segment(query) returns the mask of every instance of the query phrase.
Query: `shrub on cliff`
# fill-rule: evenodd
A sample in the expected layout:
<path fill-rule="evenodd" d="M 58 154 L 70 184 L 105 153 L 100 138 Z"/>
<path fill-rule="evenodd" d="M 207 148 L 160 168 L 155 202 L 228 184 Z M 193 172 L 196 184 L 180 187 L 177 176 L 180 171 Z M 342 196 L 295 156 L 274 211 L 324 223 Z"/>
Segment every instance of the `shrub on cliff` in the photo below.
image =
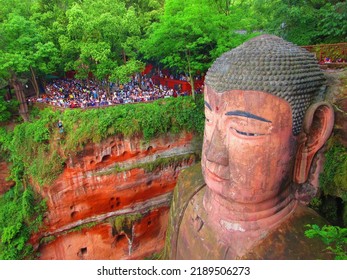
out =
<path fill-rule="evenodd" d="M 320 182 L 325 193 L 339 197 L 340 197 L 345 201 L 347 201 L 347 149 L 340 144 L 333 142 L 328 149 L 327 153 L 325 154 L 326 160 L 324 166 L 324 171 L 320 177 Z"/>
<path fill-rule="evenodd" d="M 335 260 L 347 260 L 347 228 L 341 228 L 337 226 L 325 225 L 321 228 L 317 225 L 313 224 L 313 225 L 307 224 L 309 225 L 305 225 L 310 229 L 305 230 L 305 235 L 309 238 L 318 238 L 324 242 L 327 246 L 326 250 L 331 251 L 335 256 Z"/>
<path fill-rule="evenodd" d="M 0 196 L 0 259 L 4 260 L 27 259 L 33 258 L 33 248 L 28 242 L 31 234 L 37 230 L 42 221 L 44 209 L 45 209 L 44 203 L 37 197 L 30 187 L 24 189 L 17 185 L 3 196 Z"/>
<path fill-rule="evenodd" d="M 108 107 L 101 109 L 79 110 L 66 110 L 61 117 L 64 124 L 64 131 L 66 132 L 64 145 L 67 150 L 72 151 L 77 149 L 89 142 L 97 143 L 110 136 L 118 134 L 127 137 L 137 136 L 142 137 L 146 140 L 152 139 L 160 135 L 167 133 L 177 133 L 183 131 L 190 131 L 202 134 L 204 125 L 203 104 L 203 99 L 199 98 L 195 103 L 191 97 L 181 97 L 177 98 L 160 99 L 152 103 L 147 103 L 131 104 Z"/>
<path fill-rule="evenodd" d="M 13 130 L 6 133 L 2 130 L 0 142 L 3 151 L 9 154 L 8 158 L 12 165 L 12 172 L 23 172 L 21 176 L 32 180 L 40 185 L 49 185 L 62 171 L 64 162 L 69 154 L 79 151 L 86 144 L 91 142 L 98 143 L 112 135 L 121 135 L 128 137 L 138 136 L 148 140 L 167 133 L 178 133 L 182 131 L 189 131 L 202 134 L 204 125 L 203 98 L 198 98 L 195 103 L 191 97 L 178 97 L 158 100 L 152 103 L 131 104 L 85 110 L 77 109 L 61 111 L 47 108 L 39 112 L 35 111 L 31 117 L 31 121 L 17 125 Z M 63 134 L 58 127 L 59 119 L 63 124 Z"/>
<path fill-rule="evenodd" d="M 323 172 L 321 173 L 319 178 L 321 187 L 325 196 L 334 197 L 340 198 L 343 203 L 344 212 L 342 215 L 344 225 L 347 225 L 347 208 L 346 204 L 347 200 L 347 151 L 346 147 L 342 146 L 335 138 L 331 138 L 328 143 L 328 148 L 325 154 L 325 160 Z M 335 207 L 331 207 L 329 212 L 333 213 L 324 213 L 327 215 L 336 215 L 337 210 L 335 205 Z M 329 209 L 326 205 L 324 212 L 327 212 L 326 209 Z"/>
<path fill-rule="evenodd" d="M 9 121 L 18 110 L 19 102 L 16 100 L 6 101 L 2 95 L 4 94 L 0 91 L 0 123 L 3 122 Z"/>

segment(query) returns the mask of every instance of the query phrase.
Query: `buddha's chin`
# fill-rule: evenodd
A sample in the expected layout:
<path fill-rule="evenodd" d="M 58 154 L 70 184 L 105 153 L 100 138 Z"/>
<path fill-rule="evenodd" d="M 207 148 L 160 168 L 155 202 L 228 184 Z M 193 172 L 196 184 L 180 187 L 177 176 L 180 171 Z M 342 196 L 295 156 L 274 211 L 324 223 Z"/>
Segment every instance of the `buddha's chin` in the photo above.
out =
<path fill-rule="evenodd" d="M 210 174 L 206 170 L 203 172 L 206 185 L 209 190 L 210 194 L 212 193 L 219 196 L 222 200 L 226 200 L 230 202 L 241 203 L 260 203 L 267 200 L 275 195 L 275 193 L 270 192 L 266 194 L 255 194 L 254 190 L 248 189 L 244 186 L 236 183 L 231 180 L 221 180 Z"/>

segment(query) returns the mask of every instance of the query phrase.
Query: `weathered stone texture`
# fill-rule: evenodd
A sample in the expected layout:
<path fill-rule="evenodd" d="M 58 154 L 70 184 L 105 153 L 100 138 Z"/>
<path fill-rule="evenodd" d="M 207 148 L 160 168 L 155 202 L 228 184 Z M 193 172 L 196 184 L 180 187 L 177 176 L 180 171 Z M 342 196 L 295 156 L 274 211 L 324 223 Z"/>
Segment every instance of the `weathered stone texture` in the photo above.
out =
<path fill-rule="evenodd" d="M 193 142 L 193 134 L 186 133 L 179 136 L 172 136 L 160 137 L 152 141 L 145 143 L 140 138 L 126 139 L 119 137 L 109 138 L 100 144 L 89 144 L 80 153 L 71 156 L 63 172 L 51 186 L 37 187 L 37 191 L 47 200 L 48 211 L 45 220 L 45 228 L 32 241 L 37 244 L 44 236 L 46 241 L 41 243 L 39 250 L 41 259 L 132 259 L 148 257 L 163 248 L 171 194 L 180 171 L 195 162 L 196 148 Z M 112 221 L 120 217 L 125 217 L 136 214 L 141 214 L 133 222 L 132 229 L 124 234 L 117 233 Z"/>

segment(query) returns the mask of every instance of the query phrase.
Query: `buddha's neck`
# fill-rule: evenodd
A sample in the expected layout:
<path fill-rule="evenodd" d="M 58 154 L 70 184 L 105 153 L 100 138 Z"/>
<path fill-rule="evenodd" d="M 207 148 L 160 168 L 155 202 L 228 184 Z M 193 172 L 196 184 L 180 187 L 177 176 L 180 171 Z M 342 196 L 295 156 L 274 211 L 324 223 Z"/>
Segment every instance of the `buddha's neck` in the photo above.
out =
<path fill-rule="evenodd" d="M 209 213 L 208 217 L 210 223 L 223 234 L 226 234 L 226 239 L 229 233 L 248 233 L 251 235 L 263 235 L 282 222 L 294 209 L 296 205 L 296 201 L 290 187 L 288 187 L 283 189 L 283 191 L 272 198 L 258 203 L 240 203 L 228 200 L 207 188 L 204 198 L 204 207 L 207 213 Z"/>

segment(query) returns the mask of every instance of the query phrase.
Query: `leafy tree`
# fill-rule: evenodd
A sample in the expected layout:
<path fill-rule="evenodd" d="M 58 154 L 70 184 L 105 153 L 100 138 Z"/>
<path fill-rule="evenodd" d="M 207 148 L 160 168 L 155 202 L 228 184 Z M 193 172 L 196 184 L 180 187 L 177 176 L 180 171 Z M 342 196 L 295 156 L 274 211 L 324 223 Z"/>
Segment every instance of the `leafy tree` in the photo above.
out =
<path fill-rule="evenodd" d="M 3 79 L 8 80 L 15 91 L 17 99 L 20 103 L 20 113 L 24 120 L 28 120 L 28 112 L 23 87 L 23 82 L 27 80 L 31 77 L 34 84 L 36 81 L 34 70 L 36 68 L 46 72 L 54 68 L 51 64 L 53 58 L 58 58 L 58 53 L 54 45 L 50 42 L 46 40 L 42 34 L 42 27 L 30 18 L 31 14 L 29 8 L 32 1 L 27 0 L 16 6 L 12 3 L 5 3 L 1 11 L 7 11 L 9 14 L 1 13 L 0 30 L 0 36 L 1 40 L 0 47 L 0 75 Z"/>
<path fill-rule="evenodd" d="M 320 20 L 318 24 L 317 37 L 315 40 L 316 43 L 321 43 L 323 42 L 328 43 L 347 42 L 347 1 L 342 1 L 344 2 L 339 2 L 335 4 L 331 3 L 326 3 L 320 10 Z"/>
<path fill-rule="evenodd" d="M 3 122 L 10 120 L 16 110 L 18 110 L 18 108 L 17 108 L 19 104 L 14 100 L 12 100 L 6 101 L 1 91 L 0 93 L 0 123 Z"/>
<path fill-rule="evenodd" d="M 160 15 L 163 11 L 164 4 L 165 0 L 124 0 L 127 9 L 131 7 L 134 9 L 137 18 L 138 18 L 139 22 L 139 26 L 141 30 L 141 34 L 145 34 L 151 24 L 158 21 Z"/>
<path fill-rule="evenodd" d="M 63 76 L 65 64 L 71 60 L 71 57 L 67 56 L 66 54 L 62 55 L 59 42 L 59 38 L 62 34 L 66 34 L 66 27 L 67 23 L 66 12 L 76 0 L 34 0 L 31 6 L 32 13 L 30 19 L 40 28 L 39 31 L 42 37 L 42 41 L 47 43 L 38 45 L 38 50 L 36 56 L 36 64 L 31 67 L 31 77 L 36 93 L 39 94 L 39 91 L 37 83 L 35 84 L 36 77 L 44 82 L 47 74 L 56 73 Z"/>
<path fill-rule="evenodd" d="M 184 1 L 172 0 L 165 1 L 164 12 L 158 23 L 154 23 L 149 30 L 148 37 L 144 42 L 142 47 L 142 51 L 147 59 L 153 59 L 172 69 L 185 72 L 189 76 L 189 81 L 192 87 L 192 95 L 194 95 L 194 88 L 193 77 L 198 71 L 205 72 L 213 60 L 222 52 L 231 47 L 234 47 L 246 40 L 248 36 L 243 36 L 234 32 L 240 26 L 235 22 L 236 17 L 230 16 L 231 12 L 220 11 L 219 1 L 203 0 L 205 1 L 187 0 Z"/>
<path fill-rule="evenodd" d="M 124 1 L 102 0 L 93 1 L 87 0 L 82 2 L 77 2 L 70 8 L 66 11 L 67 19 L 66 34 L 60 34 L 59 41 L 63 54 L 70 58 L 70 62 L 66 62 L 65 69 L 68 70 L 75 69 L 79 78 L 87 78 L 89 73 L 93 73 L 94 77 L 99 81 L 119 81 L 117 74 L 117 67 L 122 66 L 122 72 L 126 71 L 129 78 L 134 72 L 133 64 L 128 62 L 129 59 L 136 60 L 136 54 L 135 50 L 141 34 L 138 17 L 133 7 L 126 8 Z M 138 66 L 137 71 L 141 70 L 143 64 L 135 63 Z"/>
<path fill-rule="evenodd" d="M 347 5 L 345 1 L 331 0 L 327 1 L 321 0 L 286 0 L 282 1 L 278 0 L 250 0 L 248 1 L 242 1 L 241 5 L 251 14 L 255 20 L 253 28 L 269 33 L 281 36 L 285 39 L 300 45 L 319 44 L 324 43 L 341 42 L 346 41 L 346 23 Z"/>

